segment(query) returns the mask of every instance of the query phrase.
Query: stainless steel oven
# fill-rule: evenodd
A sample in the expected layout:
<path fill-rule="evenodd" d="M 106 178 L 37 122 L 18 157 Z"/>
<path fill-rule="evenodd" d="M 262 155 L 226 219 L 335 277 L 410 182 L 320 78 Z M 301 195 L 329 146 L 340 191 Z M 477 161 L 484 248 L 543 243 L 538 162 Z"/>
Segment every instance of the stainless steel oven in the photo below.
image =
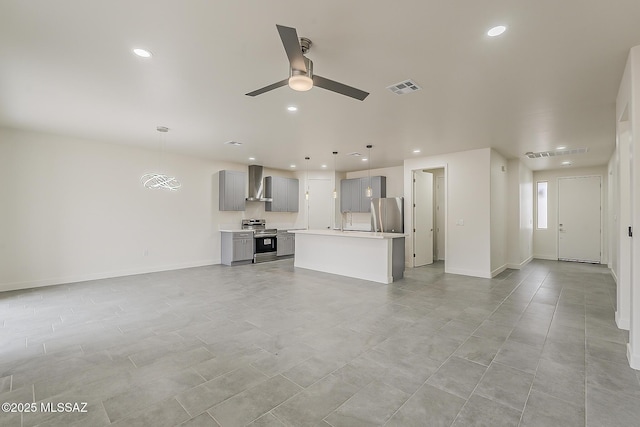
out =
<path fill-rule="evenodd" d="M 246 219 L 242 221 L 242 230 L 253 230 L 254 236 L 254 253 L 253 262 L 256 263 L 274 260 L 277 258 L 277 229 L 266 229 L 266 221 L 263 219 Z"/>
<path fill-rule="evenodd" d="M 272 235 L 254 235 L 255 246 L 254 253 L 254 262 L 259 262 L 271 260 L 275 259 L 277 255 L 277 240 L 276 235 Z"/>

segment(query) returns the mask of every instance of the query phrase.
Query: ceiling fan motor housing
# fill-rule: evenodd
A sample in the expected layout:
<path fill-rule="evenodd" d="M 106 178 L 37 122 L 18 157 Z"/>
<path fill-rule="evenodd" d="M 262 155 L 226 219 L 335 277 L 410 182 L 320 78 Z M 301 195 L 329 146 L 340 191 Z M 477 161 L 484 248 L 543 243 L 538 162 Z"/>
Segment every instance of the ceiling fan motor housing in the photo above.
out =
<path fill-rule="evenodd" d="M 305 57 L 304 56 L 304 60 L 307 71 L 300 70 L 294 69 L 290 67 L 290 77 L 292 76 L 299 75 L 303 75 L 308 77 L 311 78 L 313 77 L 313 62 L 309 59 Z"/>

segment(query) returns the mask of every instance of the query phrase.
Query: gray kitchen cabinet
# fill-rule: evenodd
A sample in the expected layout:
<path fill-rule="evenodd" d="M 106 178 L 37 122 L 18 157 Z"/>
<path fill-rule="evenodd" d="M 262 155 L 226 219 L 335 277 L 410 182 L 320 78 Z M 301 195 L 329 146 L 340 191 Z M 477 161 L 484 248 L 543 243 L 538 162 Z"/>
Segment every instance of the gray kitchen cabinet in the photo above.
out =
<path fill-rule="evenodd" d="M 221 170 L 219 173 L 219 211 L 245 211 L 245 196 L 247 185 L 247 174 L 244 172 L 229 170 Z"/>
<path fill-rule="evenodd" d="M 366 204 L 365 199 L 366 184 L 364 184 L 363 178 L 358 178 L 352 180 L 350 184 L 351 189 L 350 193 L 351 199 L 351 205 L 352 209 L 351 212 L 363 212 L 363 205 Z"/>
<path fill-rule="evenodd" d="M 290 233 L 286 232 L 278 232 L 277 237 L 277 257 L 294 255 L 295 251 L 295 234 Z"/>
<path fill-rule="evenodd" d="M 265 202 L 265 211 L 276 212 L 298 212 L 299 200 L 298 202 L 299 181 L 296 179 L 272 176 L 267 176 L 265 179 L 265 197 L 273 200 L 270 202 Z"/>
<path fill-rule="evenodd" d="M 361 192 L 364 196 L 361 200 L 361 208 L 360 212 L 364 212 L 368 213 L 371 212 L 371 198 L 382 198 L 386 196 L 386 177 L 382 176 L 372 176 L 369 181 L 369 178 L 361 178 Z M 372 197 L 366 197 L 366 190 L 370 183 L 372 190 Z"/>
<path fill-rule="evenodd" d="M 267 176 L 265 179 L 265 197 L 272 200 L 271 202 L 265 202 L 265 211 L 276 212 L 286 212 L 287 204 L 286 178 L 281 177 Z"/>
<path fill-rule="evenodd" d="M 287 212 L 299 212 L 299 179 L 288 179 L 287 186 Z"/>
<path fill-rule="evenodd" d="M 370 198 L 366 196 L 366 189 L 371 181 L 372 194 L 371 198 L 382 197 L 386 197 L 386 177 L 382 176 L 372 176 L 371 178 L 367 177 L 347 179 L 341 180 L 341 186 L 340 209 L 342 213 L 351 212 L 362 213 L 366 213 L 370 212 Z"/>
<path fill-rule="evenodd" d="M 253 261 L 254 249 L 254 241 L 253 232 L 227 232 L 223 231 L 221 234 L 221 263 L 227 265 L 234 265 L 244 263 L 250 263 Z"/>
<path fill-rule="evenodd" d="M 340 208 L 342 213 L 351 212 L 353 211 L 352 192 L 352 184 L 354 180 L 350 179 L 343 179 L 340 183 Z"/>

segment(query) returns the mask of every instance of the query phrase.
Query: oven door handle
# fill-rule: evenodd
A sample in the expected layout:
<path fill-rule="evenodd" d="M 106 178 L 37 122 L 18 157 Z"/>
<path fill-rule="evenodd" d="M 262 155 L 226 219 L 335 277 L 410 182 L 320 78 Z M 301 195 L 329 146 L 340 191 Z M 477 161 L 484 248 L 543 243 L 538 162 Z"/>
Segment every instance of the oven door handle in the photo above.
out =
<path fill-rule="evenodd" d="M 256 235 L 253 237 L 257 239 L 260 238 L 276 238 L 277 236 L 277 234 L 270 234 L 266 235 Z"/>

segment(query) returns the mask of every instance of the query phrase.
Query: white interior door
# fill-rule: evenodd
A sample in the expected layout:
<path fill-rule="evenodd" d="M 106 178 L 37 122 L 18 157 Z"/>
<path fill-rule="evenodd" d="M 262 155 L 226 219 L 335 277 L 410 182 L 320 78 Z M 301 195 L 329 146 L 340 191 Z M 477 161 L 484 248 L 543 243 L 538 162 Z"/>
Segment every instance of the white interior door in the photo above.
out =
<path fill-rule="evenodd" d="M 445 240 L 444 236 L 445 232 L 444 209 L 444 176 L 440 176 L 436 178 L 436 196 L 435 211 L 436 225 L 435 229 L 436 239 L 436 260 L 445 260 Z"/>
<path fill-rule="evenodd" d="M 421 171 L 414 171 L 414 190 L 413 194 L 414 208 L 413 216 L 414 222 L 413 236 L 414 250 L 414 267 L 416 267 L 433 263 L 433 174 Z"/>
<path fill-rule="evenodd" d="M 616 320 L 617 326 L 622 329 L 629 330 L 630 326 L 631 312 L 632 249 L 631 239 L 628 234 L 632 219 L 632 196 L 633 146 L 631 138 L 630 127 L 627 122 L 621 122 L 621 130 L 619 138 L 619 158 L 618 171 L 619 181 L 617 196 L 618 217 L 617 222 L 618 229 L 616 231 L 618 239 L 617 266 L 617 281 Z"/>
<path fill-rule="evenodd" d="M 333 196 L 333 186 L 331 180 L 311 179 L 309 182 L 309 198 L 308 203 L 309 229 L 324 229 L 331 228 L 332 224 Z"/>
<path fill-rule="evenodd" d="M 558 178 L 558 259 L 565 260 L 600 263 L 601 259 L 601 177 L 597 176 L 583 177 Z"/>

